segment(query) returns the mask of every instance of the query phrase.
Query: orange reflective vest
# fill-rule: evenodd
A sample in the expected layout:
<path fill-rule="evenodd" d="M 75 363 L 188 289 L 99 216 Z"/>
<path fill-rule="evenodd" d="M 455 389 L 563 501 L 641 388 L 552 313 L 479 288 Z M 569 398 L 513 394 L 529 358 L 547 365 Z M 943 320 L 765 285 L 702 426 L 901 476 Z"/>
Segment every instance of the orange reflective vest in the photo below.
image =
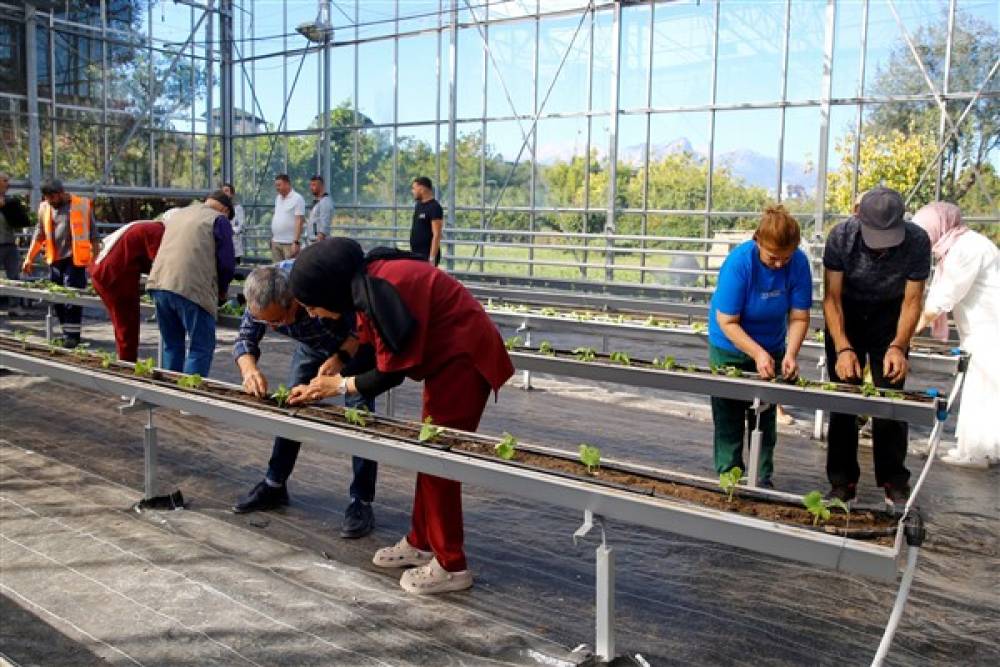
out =
<path fill-rule="evenodd" d="M 92 203 L 90 199 L 71 195 L 69 219 L 72 242 L 72 259 L 75 266 L 82 267 L 90 264 L 92 257 L 91 231 L 92 209 Z M 29 262 L 34 260 L 38 253 L 44 250 L 46 262 L 50 265 L 59 259 L 54 238 L 54 209 L 44 200 L 39 207 L 38 216 L 45 238 L 35 239 L 28 253 Z"/>

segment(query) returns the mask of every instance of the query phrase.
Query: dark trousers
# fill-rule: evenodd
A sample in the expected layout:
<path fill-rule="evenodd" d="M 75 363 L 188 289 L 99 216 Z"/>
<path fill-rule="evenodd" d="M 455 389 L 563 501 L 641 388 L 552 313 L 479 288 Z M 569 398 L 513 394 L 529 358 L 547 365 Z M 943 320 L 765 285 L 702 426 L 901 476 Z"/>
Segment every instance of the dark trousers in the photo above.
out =
<path fill-rule="evenodd" d="M 901 308 L 901 301 L 864 306 L 852 305 L 844 301 L 845 329 L 850 346 L 856 351 L 862 369 L 869 363 L 874 386 L 902 390 L 905 380 L 890 384 L 883 375 L 883 363 L 888 347 L 895 335 Z M 908 426 L 906 422 L 875 418 L 872 430 L 874 469 L 877 486 L 889 485 L 905 487 L 911 475 L 905 465 L 908 442 Z M 856 484 L 860 477 L 860 469 L 857 456 L 859 426 L 857 416 L 835 412 L 830 415 L 828 435 L 827 476 L 832 485 Z M 837 356 L 832 337 L 827 329 L 825 333 L 827 365 L 832 381 L 845 382 L 836 373 Z M 850 380 L 849 384 L 860 385 L 862 380 Z"/>
<path fill-rule="evenodd" d="M 68 257 L 57 261 L 50 266 L 50 280 L 60 285 L 81 289 L 87 287 L 87 276 L 85 268 L 74 266 L 72 258 Z M 70 305 L 56 304 L 54 308 L 60 323 L 64 336 L 68 339 L 79 340 L 81 335 L 82 307 Z"/>
<path fill-rule="evenodd" d="M 267 479 L 275 483 L 284 484 L 292 473 L 300 448 L 300 442 L 277 436 L 274 441 L 271 458 L 268 466 Z M 291 388 L 301 384 L 308 384 L 316 375 L 320 367 L 327 359 L 326 355 L 300 343 L 296 348 L 293 354 L 287 386 Z M 377 475 L 377 462 L 359 457 L 352 457 L 353 477 L 349 492 L 351 497 L 369 502 L 374 499 Z M 374 366 L 374 358 L 363 349 L 343 370 L 344 376 L 352 376 L 366 371 Z M 374 411 L 374 400 L 369 401 L 359 394 L 345 396 L 345 404 L 349 407 L 357 408 L 362 407 L 370 411 Z"/>
<path fill-rule="evenodd" d="M 712 397 L 711 402 L 714 427 L 714 463 L 716 471 L 721 474 L 735 467 L 747 471 L 743 456 L 744 445 L 749 449 L 749 435 L 756 427 L 756 416 L 751 409 L 752 402 Z M 759 481 L 771 480 L 773 473 L 773 456 L 776 443 L 776 405 L 761 412 L 761 448 L 758 472 Z M 753 359 L 741 351 L 732 351 L 710 345 L 709 356 L 711 365 L 736 366 L 742 371 L 756 372 L 756 365 Z M 779 371 L 784 351 L 771 352 Z"/>

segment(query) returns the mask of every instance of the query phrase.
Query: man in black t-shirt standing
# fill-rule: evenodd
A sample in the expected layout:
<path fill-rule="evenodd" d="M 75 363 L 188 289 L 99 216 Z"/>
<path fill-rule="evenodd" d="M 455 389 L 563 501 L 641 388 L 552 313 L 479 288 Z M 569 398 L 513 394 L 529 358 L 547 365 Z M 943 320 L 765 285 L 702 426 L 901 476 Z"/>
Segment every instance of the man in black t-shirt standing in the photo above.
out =
<path fill-rule="evenodd" d="M 436 267 L 440 261 L 440 250 L 443 233 L 443 209 L 434 197 L 432 181 L 427 177 L 422 176 L 414 179 L 411 185 L 412 194 L 416 203 L 413 216 L 410 237 L 410 248 L 412 252 L 422 255 L 432 261 Z"/>
<path fill-rule="evenodd" d="M 876 387 L 902 389 L 907 374 L 909 345 L 922 310 L 924 285 L 930 271 L 930 244 L 927 234 L 917 225 L 904 221 L 904 202 L 899 192 L 881 187 L 865 193 L 854 216 L 834 227 L 827 238 L 823 256 L 825 288 L 824 311 L 826 322 L 825 344 L 828 370 L 833 381 L 861 384 L 866 363 L 870 366 L 873 382 Z M 906 422 L 883 419 L 873 419 L 873 454 L 876 483 L 884 489 L 887 504 L 905 503 L 909 495 L 909 472 L 905 465 L 908 442 L 908 426 Z M 860 473 L 857 457 L 858 425 L 855 415 L 831 413 L 828 434 L 827 473 L 831 486 L 829 495 L 845 502 L 854 498 Z"/>

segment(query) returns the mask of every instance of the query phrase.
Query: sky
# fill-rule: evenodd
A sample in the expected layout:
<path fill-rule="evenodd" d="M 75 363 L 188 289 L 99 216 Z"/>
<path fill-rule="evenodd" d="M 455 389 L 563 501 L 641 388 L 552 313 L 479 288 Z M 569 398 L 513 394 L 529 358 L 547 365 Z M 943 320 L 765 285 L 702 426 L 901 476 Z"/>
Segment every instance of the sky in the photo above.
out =
<path fill-rule="evenodd" d="M 650 59 L 650 7 L 625 8 L 623 20 L 620 107 L 624 109 L 669 108 L 711 103 L 712 2 L 678 2 L 656 6 Z M 716 99 L 721 105 L 781 100 L 783 0 L 735 0 L 722 4 Z M 546 113 L 587 110 L 590 26 L 587 20 L 573 41 L 581 15 L 543 19 L 540 30 L 538 103 Z M 301 59 L 301 71 L 288 105 L 286 125 L 289 130 L 305 129 L 318 113 L 320 56 L 312 54 L 303 59 L 277 57 L 260 60 L 239 75 L 256 78 L 254 89 L 244 79 L 236 90 L 236 104 L 278 125 L 283 111 L 284 89 L 290 90 Z M 503 116 L 533 112 L 534 23 L 529 21 L 490 27 L 490 52 L 486 61 L 487 114 Z M 399 41 L 398 110 L 400 122 L 433 121 L 438 109 L 447 118 L 448 32 L 440 39 L 433 32 Z M 293 27 L 316 18 L 316 0 L 237 0 L 236 34 L 249 38 L 238 47 L 238 55 L 265 54 L 305 45 Z M 798 103 L 822 96 L 825 2 L 797 0 L 792 4 L 787 99 Z M 779 109 L 718 111 L 715 132 L 717 154 L 747 150 L 777 159 L 781 114 Z M 358 47 L 358 106 L 378 124 L 393 121 L 393 42 L 385 39 Z M 862 2 L 842 0 L 837 5 L 832 91 L 833 99 L 858 95 Z M 481 32 L 473 26 L 459 31 L 458 117 L 477 118 L 482 114 L 484 54 Z M 888 4 L 874 0 L 870 4 L 865 95 L 874 95 L 875 73 L 885 66 L 892 49 L 906 42 Z M 392 1 L 364 0 L 358 10 L 358 27 L 354 27 L 354 3 L 334 2 L 334 42 L 393 31 L 393 23 L 374 23 L 394 16 Z M 587 141 L 587 118 L 560 118 L 540 121 L 538 160 L 551 161 L 584 154 Z M 804 164 L 817 160 L 820 111 L 814 106 L 786 110 L 784 160 Z M 708 148 L 709 112 L 687 112 L 654 115 L 651 130 L 651 145 L 665 145 L 684 138 L 700 153 Z M 595 112 L 608 111 L 611 97 L 611 11 L 598 11 L 593 42 L 595 68 L 590 105 Z M 896 0 L 905 29 L 911 35 L 924 26 L 946 22 L 947 0 Z M 154 36 L 181 41 L 187 36 L 192 9 L 162 1 L 150 17 Z M 331 71 L 333 105 L 354 98 L 355 47 L 334 47 Z M 517 154 L 529 122 L 499 121 L 488 123 L 488 142 L 510 160 Z M 437 26 L 436 0 L 400 0 L 400 30 Z M 644 113 L 619 116 L 619 148 L 641 146 L 646 140 Z M 994 0 L 959 0 L 957 9 L 1000 27 L 1000 4 Z M 591 146 L 605 153 L 609 140 L 609 117 L 598 115 L 591 120 Z M 854 122 L 856 107 L 833 107 L 831 137 L 841 137 Z M 462 19 L 484 18 L 483 0 L 462 0 Z M 492 16 L 522 11 L 530 2 L 524 0 L 490 8 Z M 581 0 L 543 0 L 543 10 L 581 6 Z M 433 140 L 433 124 L 404 130 L 409 135 Z M 482 125 L 478 121 L 459 124 L 459 133 L 478 131 Z M 439 53 L 443 84 L 439 88 L 436 77 Z M 205 113 L 205 99 L 196 103 L 196 115 Z M 249 6 L 257 25 L 251 38 Z M 260 112 L 252 101 L 251 90 L 256 90 Z M 572 44 L 557 78 L 554 74 Z M 838 161 L 831 146 L 831 168 Z"/>

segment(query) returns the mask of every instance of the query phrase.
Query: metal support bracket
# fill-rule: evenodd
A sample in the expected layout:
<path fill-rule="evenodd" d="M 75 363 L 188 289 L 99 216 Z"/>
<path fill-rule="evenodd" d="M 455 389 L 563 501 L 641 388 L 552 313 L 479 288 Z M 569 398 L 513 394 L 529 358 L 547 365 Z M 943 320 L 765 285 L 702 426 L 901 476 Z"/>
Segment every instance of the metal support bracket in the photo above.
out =
<path fill-rule="evenodd" d="M 813 439 L 819 441 L 823 440 L 823 429 L 825 412 L 821 409 L 817 409 L 814 416 Z M 821 353 L 816 365 L 819 370 L 821 382 L 827 382 L 829 379 L 827 368 L 825 355 Z"/>
<path fill-rule="evenodd" d="M 157 452 L 158 448 L 157 431 L 153 419 L 153 412 L 156 406 L 132 396 L 127 403 L 118 406 L 119 414 L 126 415 L 146 411 L 147 415 L 147 422 L 144 428 L 144 498 L 148 500 L 156 497 L 158 484 L 157 477 Z"/>
<path fill-rule="evenodd" d="M 595 654 L 599 658 L 610 663 L 616 656 L 615 650 L 615 552 L 607 543 L 604 519 L 590 510 L 585 510 L 583 523 L 573 534 L 574 545 L 578 545 L 578 540 L 584 537 L 596 526 L 600 528 L 601 542 L 596 549 L 595 585 L 596 591 L 595 601 L 596 605 Z"/>
<path fill-rule="evenodd" d="M 524 344 L 527 348 L 532 346 L 530 321 L 526 320 L 515 330 L 517 334 L 524 333 Z M 531 371 L 526 369 L 523 373 L 523 389 L 527 391 L 532 389 L 531 382 Z"/>
<path fill-rule="evenodd" d="M 759 397 L 755 397 L 752 405 L 750 409 L 754 412 L 755 418 L 755 423 L 754 428 L 750 435 L 750 448 L 747 466 L 747 486 L 750 488 L 757 488 L 759 481 L 759 467 L 762 443 L 761 414 L 772 406 L 771 405 L 762 403 Z"/>
<path fill-rule="evenodd" d="M 54 320 L 56 319 L 54 313 L 54 303 L 47 303 L 47 310 L 45 318 L 45 324 L 46 340 L 51 343 L 54 337 Z"/>

